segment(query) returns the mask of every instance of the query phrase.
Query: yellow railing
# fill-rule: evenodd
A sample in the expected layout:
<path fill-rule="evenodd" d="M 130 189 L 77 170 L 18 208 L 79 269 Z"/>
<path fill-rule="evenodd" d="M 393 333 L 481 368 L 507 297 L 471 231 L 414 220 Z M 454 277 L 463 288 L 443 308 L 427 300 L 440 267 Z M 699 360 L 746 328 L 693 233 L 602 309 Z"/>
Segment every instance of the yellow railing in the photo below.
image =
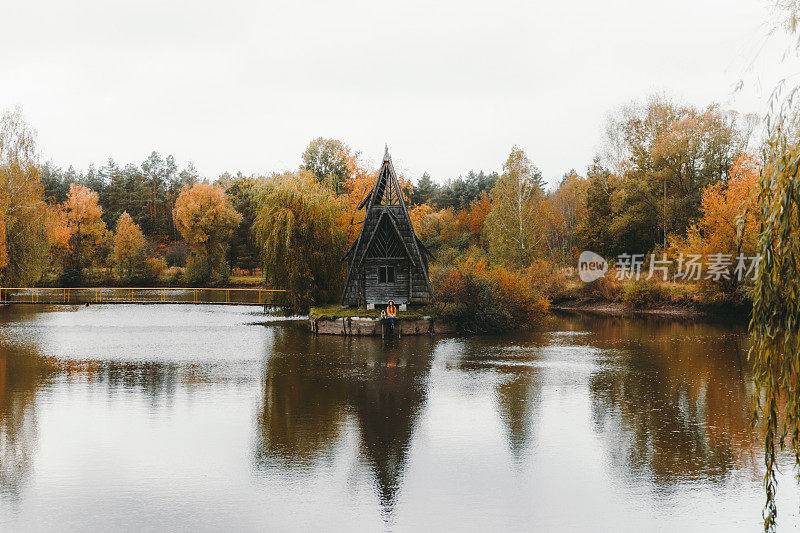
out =
<path fill-rule="evenodd" d="M 121 299 L 113 295 L 106 303 L 186 303 L 258 305 L 270 305 L 263 297 L 264 293 L 271 294 L 287 291 L 282 289 L 240 288 L 176 287 L 0 287 L 0 302 L 7 303 L 90 303 L 85 299 L 79 300 L 72 296 L 79 292 L 88 292 L 95 303 L 103 303 L 103 290 L 107 295 L 111 291 L 120 292 L 128 295 L 128 299 Z M 257 301 L 231 301 L 231 291 L 257 293 Z M 200 301 L 198 291 L 217 293 L 224 291 L 225 301 Z M 192 300 L 167 300 L 167 291 L 178 292 L 191 295 Z M 153 291 L 157 291 L 158 300 L 134 300 L 134 293 L 140 294 L 145 291 L 149 291 L 152 296 Z M 30 291 L 30 299 L 19 299 L 9 300 L 10 292 L 18 292 L 21 291 Z M 40 300 L 41 292 L 60 294 L 59 298 L 55 300 Z"/>

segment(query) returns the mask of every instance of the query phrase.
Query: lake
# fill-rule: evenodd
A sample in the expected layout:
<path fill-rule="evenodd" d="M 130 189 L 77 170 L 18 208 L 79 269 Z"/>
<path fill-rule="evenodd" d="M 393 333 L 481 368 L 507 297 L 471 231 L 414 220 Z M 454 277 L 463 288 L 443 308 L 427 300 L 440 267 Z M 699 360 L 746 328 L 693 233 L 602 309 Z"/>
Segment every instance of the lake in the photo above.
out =
<path fill-rule="evenodd" d="M 5 531 L 264 531 L 499 530 L 530 531 L 759 531 L 761 527 L 763 450 L 750 425 L 752 392 L 745 325 L 567 316 L 553 317 L 541 331 L 498 337 L 407 337 L 397 340 L 311 336 L 300 321 L 264 314 L 259 307 L 118 304 L 83 307 L 21 305 L 0 309 L 0 530 Z M 786 455 L 779 483 L 779 532 L 800 529 L 800 495 Z"/>

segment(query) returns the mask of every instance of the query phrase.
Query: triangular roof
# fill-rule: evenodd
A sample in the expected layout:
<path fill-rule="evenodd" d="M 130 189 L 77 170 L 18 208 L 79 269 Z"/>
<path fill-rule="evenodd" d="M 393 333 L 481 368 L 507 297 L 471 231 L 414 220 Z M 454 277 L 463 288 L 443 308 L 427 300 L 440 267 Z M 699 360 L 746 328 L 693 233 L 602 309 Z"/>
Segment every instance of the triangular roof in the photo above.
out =
<path fill-rule="evenodd" d="M 363 255 L 367 255 L 379 230 L 381 224 L 384 219 L 388 220 L 396 236 L 402 245 L 405 252 L 408 257 L 411 258 L 411 253 L 406 245 L 394 220 L 394 216 L 389 211 L 385 211 L 380 216 L 377 222 L 371 232 L 371 235 L 364 248 Z"/>
<path fill-rule="evenodd" d="M 367 210 L 373 206 L 376 201 L 380 202 L 388 187 L 389 192 L 394 191 L 391 196 L 398 201 L 394 205 L 398 204 L 402 206 L 403 210 L 407 212 L 402 193 L 392 161 L 388 151 L 388 146 L 386 146 L 383 161 L 378 173 L 376 181 L 372 189 L 359 205 L 358 211 L 366 206 Z"/>
<path fill-rule="evenodd" d="M 413 267 L 420 270 L 424 278 L 428 294 L 433 294 L 427 274 L 427 263 L 423 254 L 433 257 L 416 236 L 404 200 L 398 179 L 387 145 L 381 166 L 378 171 L 376 181 L 372 189 L 358 206 L 358 210 L 365 208 L 366 212 L 363 225 L 359 236 L 343 257 L 343 261 L 347 261 L 349 265 L 345 289 L 345 295 L 353 280 L 354 267 L 362 264 L 384 218 L 388 220 L 403 246 Z M 398 223 L 410 232 L 410 240 L 404 239 Z M 382 209 L 376 220 L 374 213 L 370 218 L 370 212 L 376 207 Z M 382 203 L 387 199 L 389 203 Z"/>

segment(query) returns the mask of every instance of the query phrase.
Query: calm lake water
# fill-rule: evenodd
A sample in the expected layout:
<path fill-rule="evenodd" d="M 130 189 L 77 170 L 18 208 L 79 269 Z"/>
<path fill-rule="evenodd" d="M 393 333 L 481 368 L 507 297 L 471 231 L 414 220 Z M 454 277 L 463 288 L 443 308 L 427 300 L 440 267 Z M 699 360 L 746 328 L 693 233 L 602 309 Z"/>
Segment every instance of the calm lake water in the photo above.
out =
<path fill-rule="evenodd" d="M 762 503 L 762 450 L 750 427 L 751 395 L 744 326 L 557 316 L 542 331 L 503 337 L 420 337 L 389 341 L 371 338 L 312 337 L 299 322 L 264 315 L 258 307 L 117 305 L 81 307 L 17 307 L 0 309 L 0 531 L 207 531 L 413 530 L 670 531 L 760 531 Z M 799 493 L 786 457 L 779 487 L 779 531 L 800 529 Z"/>

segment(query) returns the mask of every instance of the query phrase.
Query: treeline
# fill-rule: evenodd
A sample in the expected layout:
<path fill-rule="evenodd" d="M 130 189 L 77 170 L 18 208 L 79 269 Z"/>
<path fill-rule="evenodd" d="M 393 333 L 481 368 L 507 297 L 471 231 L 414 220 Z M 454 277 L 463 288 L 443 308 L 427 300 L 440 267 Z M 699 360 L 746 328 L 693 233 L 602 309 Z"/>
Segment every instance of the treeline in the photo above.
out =
<path fill-rule="evenodd" d="M 316 138 L 308 145 L 298 171 L 266 176 L 223 175 L 212 181 L 201 177 L 190 163 L 180 170 L 173 157 L 153 153 L 140 164 L 120 165 L 112 160 L 83 172 L 39 164 L 34 134 L 18 110 L 3 115 L 0 136 L 0 237 L 0 281 L 2 285 L 112 283 L 226 284 L 233 270 L 261 275 L 271 287 L 289 289 L 288 303 L 299 309 L 338 298 L 343 278 L 342 254 L 359 233 L 362 214 L 355 209 L 374 184 L 375 170 L 364 164 L 359 154 L 339 140 Z M 531 158 L 520 147 L 513 147 L 500 172 L 473 171 L 440 184 L 426 173 L 414 183 L 401 178 L 401 185 L 418 235 L 438 258 L 430 271 L 438 287 L 450 287 L 438 297 L 455 305 L 469 299 L 455 288 L 473 286 L 471 294 L 510 294 L 503 307 L 512 308 L 513 293 L 523 300 L 552 293 L 559 267 L 573 266 L 580 250 L 589 249 L 611 258 L 620 253 L 678 253 L 722 248 L 738 252 L 755 249 L 754 224 L 740 222 L 755 195 L 759 161 L 750 152 L 752 120 L 712 105 L 702 110 L 655 96 L 642 105 L 624 106 L 608 120 L 603 148 L 583 175 L 571 169 L 551 191 Z M 484 283 L 487 290 L 475 291 L 476 282 Z"/>
<path fill-rule="evenodd" d="M 546 260 L 551 266 L 575 266 L 580 251 L 590 249 L 613 261 L 620 254 L 654 254 L 674 260 L 677 265 L 680 254 L 756 254 L 757 225 L 754 220 L 758 191 L 757 180 L 761 167 L 752 136 L 757 119 L 715 106 L 699 109 L 656 96 L 641 105 L 627 105 L 608 118 L 603 147 L 582 176 L 573 170 L 565 174 L 555 188 L 545 192 L 540 171 L 520 148 L 514 148 L 494 185 L 465 204 L 444 207 L 430 200 L 412 209 L 412 217 L 425 244 L 447 264 L 468 257 L 524 269 Z M 735 290 L 734 283 L 722 284 L 721 290 Z"/>

